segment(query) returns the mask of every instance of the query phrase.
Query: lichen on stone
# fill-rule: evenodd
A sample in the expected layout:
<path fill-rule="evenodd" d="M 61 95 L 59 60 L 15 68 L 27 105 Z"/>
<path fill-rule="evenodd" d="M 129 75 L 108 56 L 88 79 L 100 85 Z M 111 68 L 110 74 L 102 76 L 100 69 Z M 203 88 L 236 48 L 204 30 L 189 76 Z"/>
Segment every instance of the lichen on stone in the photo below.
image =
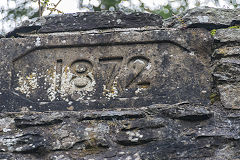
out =
<path fill-rule="evenodd" d="M 235 25 L 235 26 L 228 27 L 228 28 L 233 29 L 240 29 L 240 26 L 239 25 Z"/>
<path fill-rule="evenodd" d="M 214 36 L 215 35 L 217 30 L 215 29 L 214 29 L 210 31 L 211 35 Z"/>

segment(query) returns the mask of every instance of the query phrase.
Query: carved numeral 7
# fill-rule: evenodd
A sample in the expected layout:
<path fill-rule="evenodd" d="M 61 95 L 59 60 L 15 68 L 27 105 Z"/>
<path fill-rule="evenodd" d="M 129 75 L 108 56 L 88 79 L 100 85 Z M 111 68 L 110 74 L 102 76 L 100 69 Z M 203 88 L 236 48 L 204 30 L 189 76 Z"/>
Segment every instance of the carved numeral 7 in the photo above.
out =
<path fill-rule="evenodd" d="M 104 74 L 103 75 L 103 79 L 105 79 L 105 81 L 106 89 L 111 90 L 111 89 L 116 81 L 114 80 L 116 79 L 119 72 L 120 72 L 121 66 L 123 59 L 123 57 L 103 57 L 105 58 L 100 58 L 99 61 L 102 66 L 102 68 L 101 69 Z"/>

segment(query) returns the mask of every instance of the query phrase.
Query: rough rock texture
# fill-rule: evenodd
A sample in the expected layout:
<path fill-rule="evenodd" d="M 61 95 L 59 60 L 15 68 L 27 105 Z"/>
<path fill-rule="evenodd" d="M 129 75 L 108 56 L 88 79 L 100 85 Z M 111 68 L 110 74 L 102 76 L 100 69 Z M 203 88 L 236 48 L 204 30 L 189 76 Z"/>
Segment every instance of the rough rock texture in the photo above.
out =
<path fill-rule="evenodd" d="M 138 27 L 153 26 L 157 26 L 162 27 L 162 17 L 158 15 L 149 14 L 141 13 L 134 13 L 128 14 L 121 12 L 111 12 L 107 11 L 105 12 L 90 12 L 83 13 L 81 12 L 73 14 L 68 14 L 58 15 L 43 17 L 28 21 L 25 21 L 21 26 L 17 28 L 12 32 L 7 35 L 7 37 L 15 36 L 21 33 L 33 32 L 42 33 L 67 32 L 68 31 L 82 31 L 94 29 L 98 29 L 121 28 L 131 28 Z"/>
<path fill-rule="evenodd" d="M 212 38 L 208 31 L 203 29 L 159 29 L 159 27 L 146 28 L 114 29 L 80 32 L 72 32 L 40 34 L 33 34 L 21 33 L 22 38 L 6 39 L 0 41 L 1 58 L 0 73 L 0 83 L 1 94 L 0 111 L 19 111 L 27 109 L 31 111 L 52 111 L 69 110 L 74 111 L 88 109 L 118 108 L 141 107 L 159 103 L 164 104 L 173 104 L 186 101 L 195 104 L 208 104 L 210 101 L 209 97 L 211 93 L 211 84 L 210 59 L 211 47 L 206 48 L 206 46 L 212 43 Z M 7 44 L 11 41 L 11 47 Z"/>
<path fill-rule="evenodd" d="M 240 160 L 240 100 L 239 96 L 240 90 L 240 61 L 239 57 L 240 53 L 238 19 L 239 14 L 237 10 L 206 8 L 195 8 L 182 15 L 186 24 L 178 23 L 180 19 L 172 18 L 165 20 L 164 26 L 177 28 L 161 28 L 157 27 L 110 29 L 106 29 L 76 32 L 44 33 L 18 33 L 17 38 L 1 38 L 0 43 L 0 104 L 1 108 L 0 121 L 0 159 L 39 159 L 62 160 L 80 159 L 85 160 L 178 160 Z M 56 97 L 62 97 L 59 88 L 65 81 L 57 77 L 71 77 L 76 80 L 76 75 L 82 79 L 68 83 L 65 87 L 73 85 L 77 87 L 86 89 L 88 79 L 96 80 L 96 88 L 100 87 L 110 99 L 102 102 L 103 96 L 96 95 L 92 97 L 87 94 L 86 99 L 73 99 L 80 94 L 68 93 L 72 101 L 62 103 L 64 99 L 60 101 L 45 101 L 44 96 L 52 95 L 47 93 L 56 93 Z M 151 72 L 142 77 L 131 86 L 133 92 L 123 92 L 114 80 L 108 81 L 109 77 L 117 79 L 114 71 L 118 71 L 119 77 L 128 79 L 141 75 L 137 72 L 146 68 L 152 68 Z M 60 69 L 70 62 L 73 69 L 73 74 L 65 74 L 66 70 Z M 101 105 L 97 107 L 90 103 L 91 98 Z M 93 74 L 78 75 L 86 72 L 91 70 Z M 44 83 L 55 84 L 51 89 Z M 102 84 L 111 84 L 109 88 L 104 88 Z M 50 74 L 38 79 L 39 74 Z M 100 55 L 115 56 L 106 59 Z M 138 83 L 145 92 L 139 92 Z M 34 102 L 39 99 L 35 97 L 40 97 L 39 106 Z M 204 22 L 195 17 L 204 17 Z M 147 98 L 156 96 L 156 101 Z M 98 70 L 103 62 L 104 69 Z M 156 88 L 155 92 L 151 92 L 151 87 Z M 132 71 L 125 69 L 129 67 L 133 67 Z M 210 32 L 205 29 L 217 29 Z M 118 70 L 122 67 L 126 73 Z M 51 92 L 52 88 L 58 92 Z M 116 100 L 122 97 L 121 102 Z M 130 71 L 132 76 L 127 76 Z M 105 73 L 101 77 L 100 72 Z M 151 66 L 145 65 L 150 62 Z M 89 104 L 83 103 L 88 100 Z M 137 57 L 131 59 L 132 55 Z M 49 108 L 52 111 L 46 112 Z M 51 67 L 55 69 L 49 71 Z M 114 92 L 115 88 L 119 92 Z"/>
<path fill-rule="evenodd" d="M 213 76 L 216 81 L 216 86 L 219 91 L 220 98 L 222 103 L 225 108 L 234 109 L 240 109 L 240 98 L 239 100 L 240 86 L 239 82 L 240 80 L 239 73 L 240 69 L 239 48 L 239 43 L 240 39 L 239 35 L 240 33 L 240 29 L 236 27 L 237 28 L 232 28 L 222 29 L 218 29 L 215 34 L 214 36 L 214 40 L 218 42 L 218 44 L 213 54 L 213 56 L 215 60 L 215 65 L 214 72 Z"/>
<path fill-rule="evenodd" d="M 170 28 L 174 27 L 175 28 L 189 27 L 190 28 L 201 28 L 212 29 L 225 28 L 229 26 L 234 25 L 240 24 L 239 22 L 240 18 L 240 9 L 233 9 L 235 10 L 229 9 L 224 9 L 205 7 L 198 7 L 200 8 L 196 8 L 189 10 L 186 11 L 181 14 L 172 17 L 164 21 L 164 23 L 163 27 Z"/>
<path fill-rule="evenodd" d="M 50 112 L 48 113 L 26 112 L 6 114 L 6 113 L 1 114 L 1 136 L 0 147 L 2 152 L 0 153 L 1 157 L 8 159 L 15 159 L 23 157 L 30 159 L 94 159 L 98 160 L 107 159 L 202 159 L 207 159 L 213 157 L 217 159 L 230 159 L 239 158 L 239 128 L 235 128 L 239 122 L 238 118 L 239 114 L 230 114 L 222 113 L 208 106 L 195 106 L 187 104 L 166 105 L 158 104 L 138 109 L 125 109 L 97 111 L 69 112 Z"/>

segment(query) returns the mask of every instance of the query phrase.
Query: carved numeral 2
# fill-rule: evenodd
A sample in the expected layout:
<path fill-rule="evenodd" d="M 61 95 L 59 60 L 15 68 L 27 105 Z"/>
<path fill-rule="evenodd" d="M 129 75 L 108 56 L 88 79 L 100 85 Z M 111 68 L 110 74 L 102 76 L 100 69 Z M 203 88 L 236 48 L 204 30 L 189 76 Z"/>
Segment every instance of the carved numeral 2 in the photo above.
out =
<path fill-rule="evenodd" d="M 129 61 L 127 67 L 128 65 L 129 72 L 128 76 L 126 80 L 126 88 L 127 88 L 136 81 L 138 77 L 142 74 L 147 67 L 149 63 L 149 60 L 146 58 L 142 56 L 134 56 L 136 57 L 132 57 Z M 138 82 L 137 85 L 143 86 L 147 86 L 147 88 L 150 84 L 150 82 L 142 81 L 143 82 Z"/>

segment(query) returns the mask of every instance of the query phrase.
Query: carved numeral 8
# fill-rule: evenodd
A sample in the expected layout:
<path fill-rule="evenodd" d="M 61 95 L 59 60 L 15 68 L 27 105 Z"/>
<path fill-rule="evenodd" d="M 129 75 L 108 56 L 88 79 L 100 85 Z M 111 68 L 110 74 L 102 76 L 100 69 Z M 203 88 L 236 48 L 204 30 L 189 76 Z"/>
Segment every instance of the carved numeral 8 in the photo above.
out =
<path fill-rule="evenodd" d="M 71 66 L 71 70 L 74 75 L 71 80 L 71 82 L 73 85 L 79 89 L 83 89 L 89 85 L 91 85 L 92 81 L 92 79 L 89 75 L 90 72 L 92 72 L 93 67 L 91 62 L 87 60 L 78 60 L 74 62 L 73 62 Z"/>

